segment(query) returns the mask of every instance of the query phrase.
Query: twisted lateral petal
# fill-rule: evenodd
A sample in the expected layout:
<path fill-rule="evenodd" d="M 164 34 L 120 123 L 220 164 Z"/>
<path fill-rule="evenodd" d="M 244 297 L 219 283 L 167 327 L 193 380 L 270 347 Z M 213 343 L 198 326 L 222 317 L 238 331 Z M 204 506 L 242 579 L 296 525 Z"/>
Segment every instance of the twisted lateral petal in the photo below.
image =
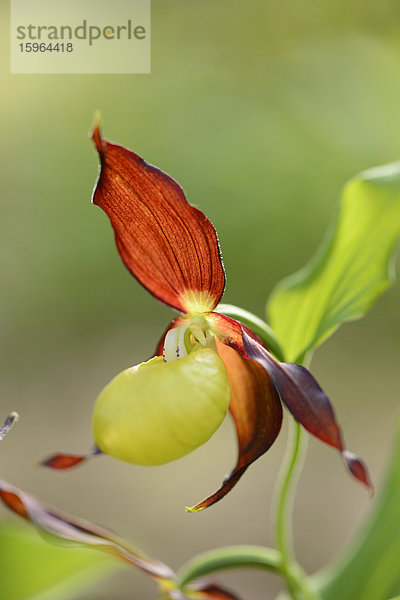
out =
<path fill-rule="evenodd" d="M 92 135 L 101 159 L 101 171 L 93 196 L 93 203 L 101 207 L 107 214 L 114 230 L 117 247 L 124 264 L 146 289 L 162 302 L 183 313 L 213 310 L 221 298 L 225 285 L 225 276 L 216 232 L 213 226 L 203 213 L 188 203 L 182 189 L 170 176 L 146 162 L 131 151 L 102 139 L 100 131 L 96 126 Z"/>
<path fill-rule="evenodd" d="M 107 530 L 62 512 L 43 503 L 34 497 L 10 485 L 4 481 L 0 480 L 0 498 L 9 509 L 32 523 L 42 533 L 49 534 L 61 540 L 84 546 L 91 547 L 112 555 L 142 570 L 155 579 L 160 580 L 175 580 L 175 574 L 168 566 L 147 556 Z"/>
<path fill-rule="evenodd" d="M 277 361 L 268 351 L 257 336 L 249 329 L 233 319 L 217 313 L 212 313 L 206 317 L 214 325 L 214 329 L 222 341 L 239 351 L 242 356 L 253 360 L 260 364 L 269 375 L 282 400 L 298 422 L 308 431 L 322 441 L 340 451 L 348 469 L 354 478 L 372 490 L 372 487 L 366 466 L 358 456 L 345 450 L 342 434 L 339 426 L 330 400 L 307 369 L 296 364 Z"/>
<path fill-rule="evenodd" d="M 290 363 L 281 363 L 275 360 L 263 346 L 243 330 L 243 342 L 246 355 L 256 361 L 264 367 L 270 375 L 273 382 L 280 394 L 282 400 L 298 422 L 308 431 L 322 441 L 340 451 L 348 469 L 354 478 L 370 489 L 372 489 L 367 467 L 358 456 L 345 450 L 342 434 L 336 419 L 333 407 L 328 397 L 318 384 L 310 372 L 305 368 L 299 365 Z"/>
<path fill-rule="evenodd" d="M 280 431 L 282 420 L 282 408 L 278 393 L 273 386 L 267 373 L 262 366 L 253 361 L 242 358 L 237 351 L 217 341 L 218 352 L 226 367 L 231 393 L 231 400 L 230 409 L 236 428 L 239 448 L 237 464 L 218 491 L 189 510 L 194 511 L 202 510 L 222 499 L 234 486 L 249 466 L 253 462 L 268 450 L 275 440 Z"/>

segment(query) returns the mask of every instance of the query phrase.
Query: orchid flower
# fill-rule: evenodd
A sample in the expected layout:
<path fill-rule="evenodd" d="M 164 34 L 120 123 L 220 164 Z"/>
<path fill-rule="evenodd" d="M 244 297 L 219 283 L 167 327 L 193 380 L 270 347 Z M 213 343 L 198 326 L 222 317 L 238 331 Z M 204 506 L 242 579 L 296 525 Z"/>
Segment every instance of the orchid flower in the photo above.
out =
<path fill-rule="evenodd" d="M 201 211 L 188 203 L 181 187 L 170 176 L 146 162 L 132 151 L 103 139 L 99 127 L 95 126 L 92 136 L 100 158 L 101 170 L 93 196 L 93 203 L 101 208 L 110 219 L 118 251 L 125 266 L 154 297 L 180 314 L 170 324 L 161 339 L 154 357 L 117 375 L 100 393 L 93 412 L 93 430 L 96 447 L 92 454 L 102 452 L 131 463 L 149 465 L 165 463 L 185 455 L 207 441 L 218 428 L 229 410 L 235 424 L 238 442 L 238 459 L 235 467 L 217 491 L 189 510 L 202 510 L 223 498 L 235 485 L 249 466 L 269 449 L 279 434 L 282 422 L 282 403 L 308 432 L 340 452 L 350 473 L 365 486 L 370 487 L 368 471 L 360 458 L 346 450 L 331 402 L 309 371 L 301 365 L 279 361 L 255 333 L 239 321 L 215 311 L 222 298 L 225 286 L 225 275 L 217 234 L 212 224 Z M 58 469 L 69 468 L 90 456 L 56 454 L 43 464 Z"/>

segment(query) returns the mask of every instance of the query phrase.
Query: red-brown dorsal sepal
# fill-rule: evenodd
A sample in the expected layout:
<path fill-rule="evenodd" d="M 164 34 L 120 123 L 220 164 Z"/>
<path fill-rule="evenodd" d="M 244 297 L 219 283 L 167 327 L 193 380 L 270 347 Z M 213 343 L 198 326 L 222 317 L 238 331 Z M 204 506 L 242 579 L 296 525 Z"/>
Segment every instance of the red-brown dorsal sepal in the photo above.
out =
<path fill-rule="evenodd" d="M 153 296 L 181 313 L 202 312 L 213 310 L 222 297 L 225 285 L 225 276 L 216 232 L 212 224 L 201 211 L 188 203 L 181 187 L 167 174 L 146 162 L 132 151 L 103 139 L 97 125 L 91 134 L 100 156 L 101 170 L 93 195 L 93 203 L 101 207 L 110 219 L 119 253 L 126 267 Z"/>

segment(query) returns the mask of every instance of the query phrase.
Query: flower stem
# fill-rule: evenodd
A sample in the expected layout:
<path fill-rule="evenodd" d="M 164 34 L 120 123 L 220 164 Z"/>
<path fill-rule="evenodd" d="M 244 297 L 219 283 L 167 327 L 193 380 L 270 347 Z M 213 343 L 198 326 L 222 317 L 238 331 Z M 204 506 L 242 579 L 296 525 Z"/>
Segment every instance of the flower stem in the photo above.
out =
<path fill-rule="evenodd" d="M 281 556 L 280 551 L 265 547 L 240 545 L 220 548 L 206 552 L 194 558 L 184 565 L 177 573 L 177 588 L 183 592 L 190 592 L 192 582 L 198 579 L 221 570 L 243 568 L 250 567 L 270 571 L 282 575 L 282 565 Z M 303 582 L 305 575 L 300 566 L 294 563 L 292 563 L 290 573 L 290 578 L 296 594 L 295 597 L 298 600 L 316 600 L 316 596 L 307 592 Z"/>
<path fill-rule="evenodd" d="M 183 590 L 191 581 L 217 571 L 233 568 L 244 567 L 249 567 L 262 569 L 271 571 L 276 573 L 280 573 L 281 563 L 280 553 L 276 550 L 259 546 L 252 546 L 240 545 L 220 548 L 206 552 L 197 556 L 184 565 L 178 572 L 178 585 Z"/>
<path fill-rule="evenodd" d="M 302 571 L 294 557 L 292 534 L 293 524 L 292 516 L 294 495 L 297 481 L 304 462 L 307 445 L 307 438 L 302 428 L 295 420 L 291 418 L 286 456 L 281 469 L 276 497 L 275 532 L 277 545 L 281 555 L 281 572 L 286 582 L 292 600 L 318 600 L 319 596 L 310 586 L 306 576 Z"/>

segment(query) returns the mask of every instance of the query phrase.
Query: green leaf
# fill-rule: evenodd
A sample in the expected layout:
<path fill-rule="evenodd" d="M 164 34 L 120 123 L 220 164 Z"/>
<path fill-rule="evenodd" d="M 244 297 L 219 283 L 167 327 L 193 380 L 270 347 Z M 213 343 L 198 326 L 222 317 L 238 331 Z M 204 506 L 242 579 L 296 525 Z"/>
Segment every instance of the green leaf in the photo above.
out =
<path fill-rule="evenodd" d="M 69 600 L 86 597 L 85 593 L 90 585 L 107 575 L 119 565 L 113 560 L 86 549 L 54 546 L 42 540 L 37 533 L 26 525 L 2 522 L 0 526 L 0 596 L 2 600 Z"/>
<path fill-rule="evenodd" d="M 391 259 L 396 241 L 400 233 L 400 162 L 365 171 L 350 181 L 344 189 L 337 219 L 321 247 L 309 264 L 297 273 L 280 282 L 272 293 L 267 309 L 270 316 L 270 322 L 284 350 L 286 360 L 295 362 L 300 361 L 311 350 L 323 342 L 343 322 L 361 317 L 394 278 L 394 264 Z"/>
<path fill-rule="evenodd" d="M 400 589 L 400 427 L 399 429 L 392 464 L 390 468 L 379 500 L 376 504 L 372 515 L 358 539 L 342 558 L 334 565 L 316 576 L 315 580 L 323 600 L 385 600 L 393 596 L 399 599 Z"/>

